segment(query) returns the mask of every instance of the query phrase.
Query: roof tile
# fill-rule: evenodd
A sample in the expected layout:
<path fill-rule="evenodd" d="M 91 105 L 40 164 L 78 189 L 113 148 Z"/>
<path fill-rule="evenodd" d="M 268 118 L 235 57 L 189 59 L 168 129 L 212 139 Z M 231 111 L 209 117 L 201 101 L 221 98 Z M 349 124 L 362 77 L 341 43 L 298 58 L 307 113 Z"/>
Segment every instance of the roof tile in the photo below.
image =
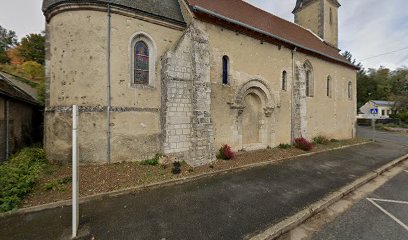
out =
<path fill-rule="evenodd" d="M 317 54 L 356 68 L 350 63 L 340 54 L 338 49 L 328 45 L 313 33 L 310 31 L 296 24 L 283 19 L 247 3 L 241 0 L 187 0 L 187 1 L 192 9 L 198 11 L 202 9 L 215 13 L 224 17 L 254 28 L 272 35 L 279 40 L 282 40 L 290 44 L 308 51 L 311 51 Z"/>

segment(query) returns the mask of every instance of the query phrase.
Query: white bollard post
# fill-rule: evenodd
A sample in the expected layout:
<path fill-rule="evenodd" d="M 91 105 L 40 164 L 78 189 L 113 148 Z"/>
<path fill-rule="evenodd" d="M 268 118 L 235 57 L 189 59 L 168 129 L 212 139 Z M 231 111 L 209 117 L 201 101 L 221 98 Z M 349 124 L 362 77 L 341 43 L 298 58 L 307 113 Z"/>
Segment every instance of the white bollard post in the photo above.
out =
<path fill-rule="evenodd" d="M 78 138 L 77 134 L 78 124 L 78 105 L 73 105 L 72 117 L 73 121 L 72 130 L 72 238 L 77 237 L 77 233 L 79 224 L 79 200 L 78 202 L 79 194 L 79 177 L 78 154 Z"/>

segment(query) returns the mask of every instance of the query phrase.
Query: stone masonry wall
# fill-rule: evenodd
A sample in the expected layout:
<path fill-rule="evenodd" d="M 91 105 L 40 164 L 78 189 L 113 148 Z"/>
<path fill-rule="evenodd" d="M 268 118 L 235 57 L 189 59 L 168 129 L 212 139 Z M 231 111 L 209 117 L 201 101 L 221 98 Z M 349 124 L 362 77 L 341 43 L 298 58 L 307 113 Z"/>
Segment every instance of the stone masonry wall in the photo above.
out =
<path fill-rule="evenodd" d="M 193 166 L 199 166 L 210 162 L 215 159 L 213 128 L 210 110 L 211 100 L 210 71 L 210 54 L 208 41 L 208 37 L 204 32 L 200 30 L 198 24 L 193 22 L 186 31 L 184 35 L 180 40 L 175 48 L 166 53 L 162 61 L 162 104 L 163 108 L 162 118 L 163 140 L 163 150 L 165 154 L 178 156 Z"/>
<path fill-rule="evenodd" d="M 307 119 L 306 86 L 306 75 L 303 67 L 301 63 L 297 62 L 296 67 L 294 86 L 294 115 L 294 138 L 298 138 L 302 137 L 307 138 Z"/>

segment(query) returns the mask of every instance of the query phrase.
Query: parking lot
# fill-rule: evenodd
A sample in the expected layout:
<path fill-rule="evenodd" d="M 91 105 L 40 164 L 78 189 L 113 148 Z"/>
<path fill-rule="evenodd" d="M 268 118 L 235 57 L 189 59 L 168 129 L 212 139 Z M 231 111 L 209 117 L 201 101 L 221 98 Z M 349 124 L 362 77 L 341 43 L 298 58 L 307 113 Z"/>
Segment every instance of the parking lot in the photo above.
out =
<path fill-rule="evenodd" d="M 408 170 L 406 169 L 389 181 L 366 198 L 362 200 L 345 213 L 332 222 L 323 227 L 312 239 L 319 240 L 329 240 L 334 239 L 338 240 L 342 239 L 347 240 L 406 240 L 408 235 Z"/>

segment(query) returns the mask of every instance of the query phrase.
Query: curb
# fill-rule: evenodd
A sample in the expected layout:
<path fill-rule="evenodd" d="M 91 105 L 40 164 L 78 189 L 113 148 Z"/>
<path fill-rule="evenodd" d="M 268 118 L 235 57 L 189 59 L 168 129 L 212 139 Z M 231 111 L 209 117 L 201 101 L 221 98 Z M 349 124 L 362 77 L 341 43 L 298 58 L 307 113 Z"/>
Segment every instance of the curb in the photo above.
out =
<path fill-rule="evenodd" d="M 321 153 L 344 149 L 346 148 L 359 146 L 369 144 L 374 142 L 369 141 L 367 142 L 359 143 L 335 148 L 317 152 L 306 153 L 291 157 L 273 160 L 269 160 L 264 162 L 254 163 L 236 167 L 229 169 L 220 170 L 212 172 L 204 173 L 199 175 L 176 179 L 164 181 L 133 187 L 123 189 L 109 192 L 101 193 L 80 198 L 79 201 L 80 204 L 86 203 L 95 200 L 111 197 L 115 197 L 131 193 L 144 191 L 153 189 L 181 184 L 197 180 L 207 177 L 216 176 L 229 173 L 242 171 L 257 167 L 269 165 L 278 163 L 284 161 L 313 155 Z M 67 207 L 72 205 L 72 200 L 70 199 L 68 200 L 64 200 L 26 208 L 22 208 L 17 210 L 4 213 L 0 213 L 0 218 L 21 214 L 31 213 L 54 208 L 61 207 Z"/>
<path fill-rule="evenodd" d="M 272 240 L 277 238 L 283 234 L 295 228 L 316 214 L 320 212 L 341 199 L 346 195 L 353 191 L 372 180 L 393 167 L 407 160 L 408 160 L 408 154 L 405 155 L 390 162 L 377 169 L 372 171 L 366 175 L 356 180 L 350 184 L 325 197 L 317 202 L 312 204 L 307 208 L 288 218 L 255 235 L 252 235 L 246 238 L 252 240 Z"/>

